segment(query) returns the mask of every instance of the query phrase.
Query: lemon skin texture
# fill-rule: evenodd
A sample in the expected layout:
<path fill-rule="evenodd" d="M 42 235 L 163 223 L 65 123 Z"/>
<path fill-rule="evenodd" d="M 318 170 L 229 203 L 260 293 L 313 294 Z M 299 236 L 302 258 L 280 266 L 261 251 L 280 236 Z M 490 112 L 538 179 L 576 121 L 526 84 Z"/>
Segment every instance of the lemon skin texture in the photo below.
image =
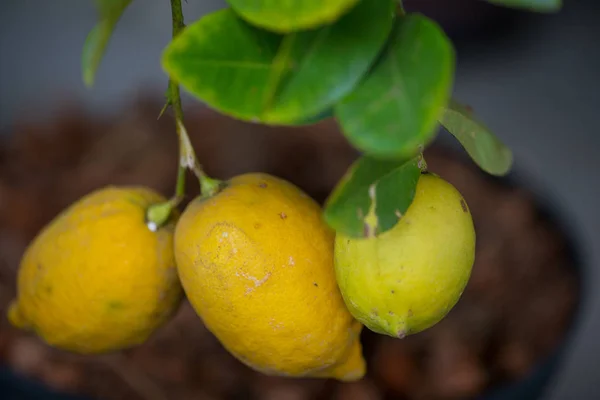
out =
<path fill-rule="evenodd" d="M 359 338 L 362 325 L 352 318 L 345 306 L 335 280 L 333 261 L 334 233 L 322 222 L 320 206 L 292 184 L 267 174 L 244 174 L 228 181 L 225 188 L 212 197 L 194 199 L 185 210 L 176 228 L 175 245 L 179 275 L 188 298 L 206 326 L 237 359 L 254 369 L 270 375 L 301 377 L 328 377 L 348 381 L 361 378 L 366 371 Z"/>
<path fill-rule="evenodd" d="M 422 174 L 417 184 L 415 197 L 405 214 L 392 229 L 374 237 L 362 238 L 350 238 L 338 233 L 335 243 L 335 268 L 337 280 L 345 302 L 353 315 L 371 330 L 378 333 L 401 338 L 427 329 L 439 322 L 458 301 L 470 277 L 475 255 L 475 230 L 467 204 L 460 194 L 451 184 L 432 174 Z"/>
<path fill-rule="evenodd" d="M 27 248 L 20 264 L 17 281 L 17 299 L 10 304 L 8 316 L 13 325 L 34 332 L 52 346 L 77 353 L 88 354 L 116 351 L 142 343 L 174 312 L 183 297 L 183 291 L 178 281 L 173 248 L 174 220 L 153 232 L 146 226 L 145 217 L 146 207 L 166 199 L 149 189 L 141 187 L 105 187 L 87 195 L 61 213 L 43 229 Z"/>

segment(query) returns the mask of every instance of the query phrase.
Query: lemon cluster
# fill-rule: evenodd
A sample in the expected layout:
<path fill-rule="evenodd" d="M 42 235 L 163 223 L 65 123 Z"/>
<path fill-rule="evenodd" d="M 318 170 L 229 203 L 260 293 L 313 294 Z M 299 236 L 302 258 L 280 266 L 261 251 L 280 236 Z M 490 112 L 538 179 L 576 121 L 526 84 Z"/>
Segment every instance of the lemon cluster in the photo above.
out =
<path fill-rule="evenodd" d="M 145 216 L 149 207 L 166 201 L 160 194 L 143 187 L 106 187 L 89 194 L 62 212 L 37 235 L 23 256 L 18 275 L 18 295 L 9 308 L 8 317 L 15 326 L 35 333 L 51 346 L 74 352 L 88 354 L 118 351 L 144 342 L 174 314 L 185 295 L 205 325 L 237 359 L 258 371 L 274 375 L 333 378 L 344 381 L 360 380 L 366 369 L 360 341 L 363 326 L 380 333 L 400 337 L 423 330 L 439 321 L 457 301 L 470 275 L 474 251 L 474 232 L 468 208 L 459 193 L 448 183 L 432 175 L 421 176 L 413 203 L 397 227 L 375 238 L 354 239 L 335 234 L 323 221 L 321 207 L 293 184 L 269 175 L 257 173 L 238 176 L 224 183 L 215 195 L 195 198 L 180 215 L 175 210 L 168 221 L 157 229 L 149 229 Z"/>

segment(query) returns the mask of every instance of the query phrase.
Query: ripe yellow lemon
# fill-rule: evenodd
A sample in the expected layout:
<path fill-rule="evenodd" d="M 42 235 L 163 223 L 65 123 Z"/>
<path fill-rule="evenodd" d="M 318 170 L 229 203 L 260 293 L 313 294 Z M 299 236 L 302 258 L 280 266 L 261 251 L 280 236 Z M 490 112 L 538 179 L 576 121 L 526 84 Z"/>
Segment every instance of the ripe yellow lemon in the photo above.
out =
<path fill-rule="evenodd" d="M 475 255 L 475 232 L 469 209 L 461 194 L 449 183 L 432 174 L 423 174 L 419 179 L 414 200 L 405 214 L 393 228 L 375 237 L 351 238 L 338 233 L 335 244 L 335 267 L 337 280 L 347 306 L 356 319 L 375 332 L 401 338 L 424 330 L 439 322 L 458 301 L 470 277 Z"/>
<path fill-rule="evenodd" d="M 320 206 L 292 184 L 266 174 L 247 174 L 232 178 L 217 195 L 192 201 L 182 215 L 175 232 L 175 251 L 180 278 L 190 302 L 207 327 L 234 356 L 250 367 L 267 374 L 300 377 L 330 377 L 347 381 L 361 378 L 366 373 L 359 337 L 362 327 L 347 311 L 335 280 L 333 261 L 334 233 L 322 222 Z"/>
<path fill-rule="evenodd" d="M 174 220 L 154 232 L 146 226 L 145 211 L 152 204 L 165 201 L 160 195 L 144 187 L 106 187 L 84 197 L 61 213 L 42 230 L 26 250 L 19 269 L 17 286 L 18 294 L 9 309 L 9 319 L 15 326 L 35 332 L 49 345 L 79 353 L 102 353 L 129 347 L 145 341 L 175 310 L 184 294 L 177 277 L 173 248 Z"/>

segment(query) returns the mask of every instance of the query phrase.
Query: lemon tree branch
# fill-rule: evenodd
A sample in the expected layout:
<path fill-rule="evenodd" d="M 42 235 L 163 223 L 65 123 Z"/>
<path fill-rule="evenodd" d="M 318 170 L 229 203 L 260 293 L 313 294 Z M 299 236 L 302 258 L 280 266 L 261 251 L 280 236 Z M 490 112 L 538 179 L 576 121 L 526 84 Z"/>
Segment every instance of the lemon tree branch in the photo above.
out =
<path fill-rule="evenodd" d="M 180 158 L 176 189 L 176 197 L 183 197 L 185 190 L 185 169 L 188 168 L 192 170 L 200 181 L 201 189 L 203 195 L 212 195 L 218 187 L 219 181 L 212 179 L 206 175 L 198 161 L 183 122 L 183 112 L 179 85 L 172 77 L 169 81 L 168 92 L 168 102 L 174 110 L 176 123 L 176 130 L 179 140 Z M 182 9 L 181 0 L 171 0 L 172 22 L 172 38 L 176 38 L 185 27 Z"/>
<path fill-rule="evenodd" d="M 183 122 L 184 118 L 179 85 L 174 79 L 170 78 L 168 84 L 167 99 L 167 103 L 159 115 L 161 115 L 168 106 L 171 106 L 174 112 L 175 122 L 175 127 L 179 142 L 179 159 L 175 194 L 173 198 L 164 203 L 157 204 L 149 208 L 147 212 L 147 218 L 149 227 L 154 230 L 164 224 L 168 219 L 171 213 L 172 209 L 176 207 L 185 194 L 185 172 L 188 168 L 192 170 L 199 180 L 201 188 L 202 195 L 209 196 L 214 194 L 218 189 L 220 181 L 211 178 L 206 175 L 198 161 L 187 132 Z M 172 26 L 172 35 L 173 39 L 177 37 L 185 27 L 182 8 L 181 0 L 171 0 Z"/>
<path fill-rule="evenodd" d="M 177 197 L 182 197 L 185 192 L 185 171 L 187 166 L 183 162 L 184 154 L 195 154 L 191 148 L 189 139 L 185 130 L 181 128 L 183 125 L 183 111 L 181 101 L 179 84 L 172 79 L 169 79 L 168 90 L 168 102 L 172 107 L 174 111 L 176 123 L 176 130 L 179 140 L 179 146 L 180 160 L 178 168 L 177 181 L 175 195 Z M 181 0 L 171 0 L 172 26 L 172 37 L 175 38 L 185 27 L 184 23 Z"/>

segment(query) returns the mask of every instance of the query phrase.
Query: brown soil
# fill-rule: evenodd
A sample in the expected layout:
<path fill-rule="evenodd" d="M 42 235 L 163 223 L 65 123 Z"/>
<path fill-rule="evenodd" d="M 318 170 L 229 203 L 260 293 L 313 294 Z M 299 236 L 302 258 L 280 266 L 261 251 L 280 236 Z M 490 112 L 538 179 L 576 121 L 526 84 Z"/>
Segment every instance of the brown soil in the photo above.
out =
<path fill-rule="evenodd" d="M 274 378 L 255 373 L 232 358 L 208 332 L 186 302 L 175 317 L 146 344 L 117 355 L 84 358 L 53 349 L 32 336 L 11 328 L 5 318 L 0 319 L 0 362 L 7 362 L 13 369 L 63 391 L 84 394 L 100 399 L 269 399 L 286 400 L 323 399 L 372 400 L 388 398 L 413 399 L 448 399 L 471 398 L 492 386 L 524 378 L 538 362 L 551 353 L 563 339 L 578 297 L 575 269 L 562 232 L 543 217 L 528 190 L 512 188 L 489 179 L 473 165 L 437 148 L 426 153 L 430 170 L 448 179 L 463 193 L 471 209 L 477 229 L 477 255 L 472 278 L 460 302 L 441 323 L 426 332 L 400 340 L 364 332 L 363 340 L 369 365 L 368 377 L 358 383 L 342 384 L 333 381 Z M 140 103 L 115 120 L 100 121 L 75 110 L 68 110 L 51 122 L 19 124 L 0 148 L 0 311 L 4 316 L 9 299 L 14 295 L 16 270 L 23 250 L 39 229 L 63 208 L 91 190 L 107 184 L 145 184 L 168 195 L 173 191 L 176 168 L 176 141 L 170 116 L 155 121 L 161 104 Z M 264 171 L 291 180 L 322 202 L 356 155 L 331 123 L 293 130 L 239 123 L 208 112 L 188 112 L 187 125 L 199 157 L 210 175 L 223 179 L 241 172 Z M 188 200 L 198 192 L 190 176 Z"/>

